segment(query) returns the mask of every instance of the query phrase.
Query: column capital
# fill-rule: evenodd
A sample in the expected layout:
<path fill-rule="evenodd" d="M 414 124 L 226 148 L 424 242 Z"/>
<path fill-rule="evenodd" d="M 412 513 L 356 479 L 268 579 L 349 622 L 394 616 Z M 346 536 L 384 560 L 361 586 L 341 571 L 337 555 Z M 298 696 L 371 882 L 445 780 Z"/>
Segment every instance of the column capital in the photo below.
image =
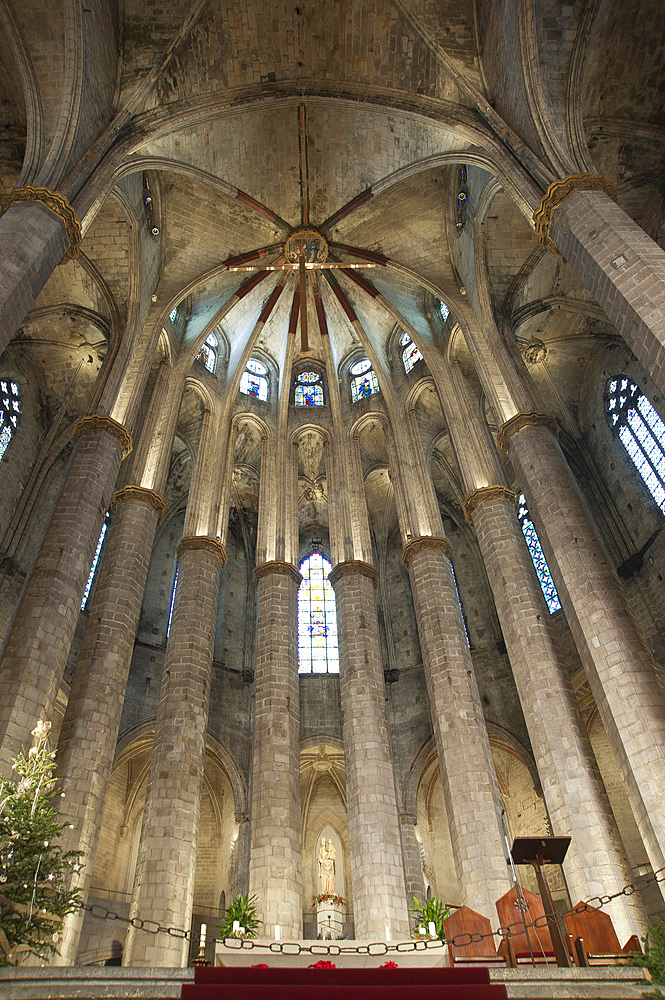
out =
<path fill-rule="evenodd" d="M 504 453 L 508 455 L 508 447 L 511 438 L 525 428 L 532 426 L 545 426 L 556 436 L 557 431 L 556 423 L 552 417 L 544 412 L 532 411 L 520 411 L 502 425 L 499 429 L 497 437 L 497 445 Z"/>
<path fill-rule="evenodd" d="M 549 232 L 554 211 L 567 197 L 576 191 L 602 191 L 614 200 L 617 201 L 617 186 L 598 174 L 582 173 L 569 175 L 550 184 L 537 209 L 533 214 L 533 218 L 540 245 L 556 254 L 560 253 L 555 243 L 550 237 Z"/>
<path fill-rule="evenodd" d="M 449 542 L 445 538 L 437 536 L 420 536 L 407 542 L 403 548 L 401 560 L 408 571 L 410 562 L 413 556 L 422 551 L 427 550 L 441 551 L 450 561 L 452 558 L 453 550 Z"/>
<path fill-rule="evenodd" d="M 515 502 L 516 496 L 515 492 L 502 485 L 495 484 L 477 489 L 471 494 L 467 498 L 463 505 L 465 518 L 470 525 L 473 525 L 473 513 L 482 503 L 497 500 L 502 501 L 512 506 Z"/>
<path fill-rule="evenodd" d="M 253 574 L 253 580 L 256 586 L 261 579 L 272 574 L 283 575 L 288 577 L 299 586 L 302 581 L 302 577 L 293 564 L 282 561 L 273 560 L 261 564 L 256 567 Z"/>
<path fill-rule="evenodd" d="M 151 489 L 134 485 L 129 485 L 114 492 L 110 506 L 114 512 L 121 503 L 129 501 L 143 502 L 153 508 L 158 513 L 158 524 L 163 518 L 166 507 L 164 500 L 157 492 Z"/>
<path fill-rule="evenodd" d="M 26 185 L 17 187 L 0 198 L 0 214 L 4 214 L 13 204 L 21 202 L 26 203 L 40 203 L 59 218 L 64 225 L 69 245 L 60 262 L 65 263 L 78 257 L 82 238 L 81 225 L 72 206 L 64 195 L 44 187 Z"/>
<path fill-rule="evenodd" d="M 378 582 L 378 571 L 373 565 L 361 560 L 347 560 L 337 564 L 328 576 L 329 582 L 334 586 L 342 577 L 352 575 L 361 575 L 366 577 L 372 581 L 375 588 Z"/>
<path fill-rule="evenodd" d="M 124 426 L 110 417 L 98 414 L 91 414 L 78 420 L 74 426 L 71 438 L 75 441 L 84 433 L 101 430 L 114 437 L 118 440 L 121 446 L 123 458 L 127 457 L 132 449 L 132 439 L 130 434 Z"/>
<path fill-rule="evenodd" d="M 185 551 L 202 550 L 207 551 L 217 556 L 221 568 L 225 565 L 227 558 L 225 549 L 221 542 L 216 539 L 209 536 L 184 536 L 177 545 L 176 550 L 176 554 L 179 560 Z"/>

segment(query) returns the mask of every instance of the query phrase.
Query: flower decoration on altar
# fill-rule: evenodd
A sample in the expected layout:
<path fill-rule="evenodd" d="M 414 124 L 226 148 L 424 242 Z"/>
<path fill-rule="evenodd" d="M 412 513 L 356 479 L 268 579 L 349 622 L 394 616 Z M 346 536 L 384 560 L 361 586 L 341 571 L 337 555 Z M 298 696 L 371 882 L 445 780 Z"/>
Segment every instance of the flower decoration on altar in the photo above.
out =
<path fill-rule="evenodd" d="M 346 907 L 346 900 L 338 894 L 328 892 L 326 893 L 321 893 L 317 894 L 312 897 L 312 908 L 321 904 L 327 904 L 335 906 Z"/>
<path fill-rule="evenodd" d="M 308 966 L 308 968 L 325 969 L 336 968 L 335 964 L 329 961 L 321 960 L 317 962 Z"/>
<path fill-rule="evenodd" d="M 398 964 L 392 961 L 388 961 L 380 966 L 380 968 L 390 968 L 388 969 L 398 968 Z"/>

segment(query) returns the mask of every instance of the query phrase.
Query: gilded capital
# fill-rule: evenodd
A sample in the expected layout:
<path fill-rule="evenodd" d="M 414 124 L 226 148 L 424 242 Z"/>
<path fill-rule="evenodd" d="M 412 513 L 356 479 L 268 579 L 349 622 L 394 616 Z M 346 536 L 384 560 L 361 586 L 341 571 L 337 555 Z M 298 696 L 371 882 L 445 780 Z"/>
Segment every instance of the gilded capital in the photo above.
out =
<path fill-rule="evenodd" d="M 556 423 L 552 417 L 542 412 L 532 411 L 522 412 L 517 413 L 500 427 L 497 436 L 497 446 L 507 455 L 510 439 L 525 428 L 532 426 L 544 426 L 554 434 L 558 433 Z"/>
<path fill-rule="evenodd" d="M 163 518 L 166 507 L 164 500 L 158 493 L 148 488 L 133 485 L 129 485 L 119 490 L 114 493 L 111 502 L 111 510 L 115 511 L 120 504 L 128 501 L 141 502 L 146 504 L 153 508 L 158 514 L 158 524 Z"/>
<path fill-rule="evenodd" d="M 378 571 L 373 565 L 361 560 L 349 560 L 338 563 L 330 573 L 328 577 L 329 582 L 334 586 L 343 577 L 351 575 L 361 575 L 371 580 L 375 588 L 378 583 Z"/>
<path fill-rule="evenodd" d="M 132 449 L 132 440 L 131 436 L 124 426 L 110 417 L 97 414 L 92 414 L 79 419 L 74 426 L 72 437 L 75 442 L 82 434 L 101 430 L 116 438 L 121 446 L 123 459 L 129 455 Z"/>
<path fill-rule="evenodd" d="M 176 548 L 176 554 L 179 560 L 183 553 L 187 551 L 201 550 L 209 552 L 217 556 L 221 568 L 225 565 L 227 558 L 225 549 L 221 542 L 216 539 L 209 536 L 186 536 L 181 539 Z"/>
<path fill-rule="evenodd" d="M 273 560 L 261 564 L 255 568 L 253 575 L 254 584 L 257 585 L 261 579 L 273 574 L 283 575 L 288 577 L 299 586 L 302 581 L 302 576 L 293 564 L 282 561 Z"/>
<path fill-rule="evenodd" d="M 473 513 L 482 503 L 495 500 L 499 500 L 513 506 L 515 502 L 516 496 L 515 492 L 502 485 L 493 485 L 485 487 L 481 487 L 468 496 L 463 506 L 465 518 L 470 525 L 473 525 Z"/>
<path fill-rule="evenodd" d="M 411 558 L 418 553 L 425 550 L 441 551 L 450 561 L 452 558 L 453 550 L 449 542 L 445 538 L 436 536 L 420 536 L 409 541 L 404 545 L 401 560 L 408 571 Z"/>
<path fill-rule="evenodd" d="M 60 262 L 65 263 L 78 257 L 82 238 L 81 226 L 74 209 L 64 195 L 44 187 L 25 185 L 14 189 L 0 198 L 0 214 L 4 214 L 14 203 L 39 203 L 43 205 L 60 219 L 64 226 L 69 244 Z"/>
<path fill-rule="evenodd" d="M 566 198 L 576 191 L 603 191 L 611 198 L 616 201 L 617 197 L 617 185 L 607 181 L 602 175 L 583 173 L 567 176 L 551 183 L 542 199 L 538 208 L 533 215 L 534 222 L 540 245 L 550 250 L 554 253 L 559 254 L 558 248 L 551 238 L 549 233 L 554 211 Z"/>

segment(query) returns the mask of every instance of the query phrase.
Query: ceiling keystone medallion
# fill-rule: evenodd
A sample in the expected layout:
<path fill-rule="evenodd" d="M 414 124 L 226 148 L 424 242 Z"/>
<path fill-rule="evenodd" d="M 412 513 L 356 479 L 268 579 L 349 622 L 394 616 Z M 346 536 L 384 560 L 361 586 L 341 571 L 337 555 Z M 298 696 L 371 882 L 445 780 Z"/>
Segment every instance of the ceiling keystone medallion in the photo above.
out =
<path fill-rule="evenodd" d="M 303 257 L 305 264 L 320 264 L 325 263 L 328 257 L 328 244 L 324 237 L 316 231 L 309 229 L 299 229 L 292 233 L 284 245 L 284 253 L 287 261 L 292 264 L 298 264 Z"/>

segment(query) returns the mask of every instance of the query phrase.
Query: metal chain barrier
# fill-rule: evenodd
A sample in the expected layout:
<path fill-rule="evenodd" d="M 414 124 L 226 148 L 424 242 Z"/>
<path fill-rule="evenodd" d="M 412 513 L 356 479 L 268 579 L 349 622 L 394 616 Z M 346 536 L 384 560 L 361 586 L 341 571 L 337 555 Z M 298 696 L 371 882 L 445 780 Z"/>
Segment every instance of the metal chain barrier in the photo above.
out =
<path fill-rule="evenodd" d="M 450 943 L 459 949 L 498 936 L 502 938 L 511 937 L 523 933 L 525 928 L 538 930 L 547 928 L 547 917 L 543 915 L 526 924 L 521 919 L 486 933 L 464 933 L 445 940 L 427 940 L 417 939 L 395 943 L 378 942 L 357 946 L 346 946 L 341 944 L 313 941 L 311 945 L 302 945 L 297 942 L 272 941 L 269 945 L 257 943 L 253 939 L 230 937 L 220 939 L 226 946 L 240 950 L 267 949 L 273 953 L 295 956 L 303 954 L 334 956 L 349 954 L 361 954 L 380 957 L 392 953 L 404 953 L 441 948 Z M 116 920 L 151 934 L 165 933 L 171 937 L 192 941 L 192 931 L 163 925 L 156 921 L 134 917 L 125 917 L 99 904 L 82 904 L 81 908 L 95 918 L 100 919 Z M 555 917 L 561 922 L 566 916 L 592 908 L 601 908 L 620 896 L 629 896 L 638 890 L 634 884 L 628 883 L 615 893 L 592 897 L 575 907 Z M 665 882 L 665 866 L 644 879 L 642 885 Z"/>

